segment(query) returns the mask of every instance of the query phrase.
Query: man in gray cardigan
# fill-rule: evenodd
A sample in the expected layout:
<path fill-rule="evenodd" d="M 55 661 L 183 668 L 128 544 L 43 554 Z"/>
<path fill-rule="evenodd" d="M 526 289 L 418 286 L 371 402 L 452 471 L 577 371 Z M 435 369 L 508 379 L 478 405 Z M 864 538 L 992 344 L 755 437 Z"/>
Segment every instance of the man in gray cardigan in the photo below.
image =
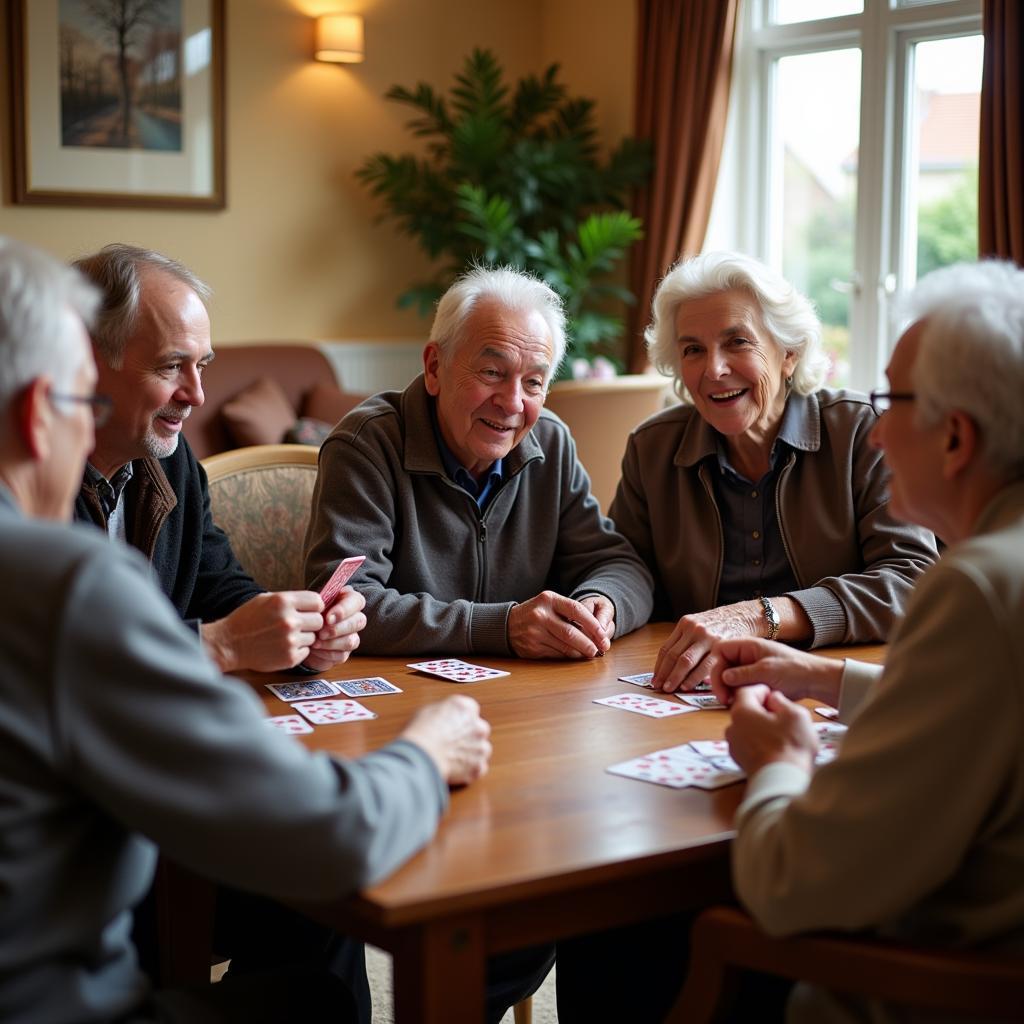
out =
<path fill-rule="evenodd" d="M 159 846 L 178 862 L 219 881 L 284 900 L 332 901 L 387 875 L 430 839 L 447 804 L 447 785 L 470 782 L 486 770 L 491 744 L 476 702 L 461 696 L 421 709 L 396 741 L 351 763 L 316 754 L 266 726 L 259 702 L 238 682 L 223 678 L 150 577 L 149 565 L 136 551 L 110 543 L 93 529 L 67 526 L 98 420 L 110 405 L 94 393 L 97 375 L 85 326 L 96 310 L 98 295 L 79 275 L 32 248 L 0 238 L 0 698 L 0 878 L 0 1019 L 7 1022 L 207 1021 L 346 1020 L 346 995 L 323 970 L 303 969 L 275 979 L 240 979 L 188 993 L 150 993 L 130 943 L 131 910 L 150 886 Z"/>
<path fill-rule="evenodd" d="M 548 286 L 516 270 L 474 269 L 458 280 L 441 299 L 423 356 L 424 372 L 403 391 L 376 395 L 346 416 L 322 445 L 307 544 L 306 579 L 314 587 L 324 582 L 342 558 L 359 553 L 367 558 L 352 585 L 367 598 L 360 650 L 372 654 L 486 654 L 535 658 L 592 658 L 607 651 L 612 638 L 645 624 L 652 608 L 652 577 L 629 543 L 601 513 L 565 424 L 542 409 L 547 389 L 565 350 L 564 316 L 560 300 Z"/>

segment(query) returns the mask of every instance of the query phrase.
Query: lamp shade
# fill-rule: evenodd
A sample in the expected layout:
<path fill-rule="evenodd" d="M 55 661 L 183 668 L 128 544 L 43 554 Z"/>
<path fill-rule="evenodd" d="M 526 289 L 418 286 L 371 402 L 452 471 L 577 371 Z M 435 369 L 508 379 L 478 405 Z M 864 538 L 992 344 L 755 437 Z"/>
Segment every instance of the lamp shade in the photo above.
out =
<path fill-rule="evenodd" d="M 321 15 L 317 20 L 315 58 L 322 61 L 358 63 L 364 61 L 364 44 L 363 19 L 360 15 L 350 14 Z"/>

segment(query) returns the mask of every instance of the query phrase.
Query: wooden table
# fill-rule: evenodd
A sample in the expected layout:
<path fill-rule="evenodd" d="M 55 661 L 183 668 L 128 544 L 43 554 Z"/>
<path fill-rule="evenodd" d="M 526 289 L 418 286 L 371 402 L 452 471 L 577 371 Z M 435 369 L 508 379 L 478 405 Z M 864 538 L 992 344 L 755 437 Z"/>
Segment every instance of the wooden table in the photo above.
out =
<path fill-rule="evenodd" d="M 660 721 L 594 704 L 595 698 L 639 690 L 615 677 L 650 670 L 669 625 L 658 623 L 615 642 L 607 656 L 587 662 L 540 662 L 491 658 L 471 659 L 510 671 L 509 676 L 462 687 L 406 670 L 407 659 L 356 657 L 326 674 L 330 679 L 382 675 L 405 692 L 363 700 L 380 716 L 374 720 L 319 727 L 301 739 L 309 746 L 352 758 L 394 739 L 415 708 L 457 692 L 477 698 L 493 729 L 494 756 L 487 777 L 457 792 L 433 842 L 387 880 L 338 905 L 301 908 L 307 913 L 391 952 L 395 958 L 395 1018 L 434 1024 L 482 1019 L 486 955 L 720 901 L 730 894 L 727 851 L 742 785 L 709 792 L 689 788 L 677 790 L 611 775 L 604 770 L 611 764 L 694 739 L 721 737 L 727 714 L 708 710 Z M 251 677 L 270 715 L 289 711 L 262 686 L 268 677 Z M 864 660 L 880 660 L 882 647 L 852 649 Z"/>

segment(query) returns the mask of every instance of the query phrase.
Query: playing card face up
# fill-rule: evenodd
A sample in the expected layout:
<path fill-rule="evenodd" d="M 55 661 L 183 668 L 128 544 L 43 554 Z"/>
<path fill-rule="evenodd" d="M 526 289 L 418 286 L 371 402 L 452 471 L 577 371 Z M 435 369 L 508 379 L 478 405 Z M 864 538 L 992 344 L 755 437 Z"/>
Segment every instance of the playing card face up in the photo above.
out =
<path fill-rule="evenodd" d="M 299 715 L 295 714 L 288 714 L 269 718 L 264 720 L 268 726 L 292 735 L 309 733 L 313 732 L 312 726 Z"/>
<path fill-rule="evenodd" d="M 335 569 L 331 576 L 321 589 L 320 593 L 326 610 L 335 603 L 341 590 L 365 559 L 365 556 L 352 556 L 341 561 Z"/>
<path fill-rule="evenodd" d="M 455 682 L 462 683 L 475 682 L 497 677 L 510 675 L 509 672 L 468 663 L 459 659 L 446 658 L 416 663 L 407 664 L 408 668 Z"/>
<path fill-rule="evenodd" d="M 594 703 L 655 718 L 664 718 L 686 713 L 695 709 L 681 706 L 669 701 L 634 693 L 626 693 L 594 700 Z"/>
<path fill-rule="evenodd" d="M 335 684 L 340 692 L 350 697 L 362 697 L 403 692 L 402 690 L 382 677 L 367 677 L 367 678 L 348 680 L 340 680 Z"/>
<path fill-rule="evenodd" d="M 726 770 L 716 766 L 684 744 L 680 746 L 662 750 L 611 766 L 606 770 L 610 773 L 675 788 L 691 786 L 704 789 L 716 789 L 743 780 L 743 772 Z"/>
<path fill-rule="evenodd" d="M 283 683 L 270 683 L 265 685 L 268 690 L 282 701 L 288 702 L 335 697 L 342 693 L 339 684 L 323 679 L 312 679 Z"/>
<path fill-rule="evenodd" d="M 294 709 L 304 716 L 309 722 L 318 725 L 334 724 L 376 718 L 375 714 L 353 700 L 343 699 L 337 699 L 326 701 L 307 701 L 294 704 Z"/>

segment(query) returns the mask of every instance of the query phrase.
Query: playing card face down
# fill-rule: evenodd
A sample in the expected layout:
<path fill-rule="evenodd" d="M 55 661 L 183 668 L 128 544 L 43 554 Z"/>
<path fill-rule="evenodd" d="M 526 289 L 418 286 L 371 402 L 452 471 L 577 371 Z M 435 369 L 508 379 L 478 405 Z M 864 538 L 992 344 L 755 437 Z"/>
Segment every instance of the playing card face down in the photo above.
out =
<path fill-rule="evenodd" d="M 653 689 L 653 672 L 644 672 L 628 675 L 619 676 L 617 680 L 626 682 L 637 686 Z M 710 691 L 710 683 L 703 681 L 696 685 L 695 692 L 706 692 Z"/>
<path fill-rule="evenodd" d="M 695 709 L 681 706 L 673 702 L 656 698 L 645 694 L 625 693 L 609 697 L 593 700 L 594 703 L 655 718 L 664 718 L 686 713 Z"/>
<path fill-rule="evenodd" d="M 409 664 L 405 667 L 454 682 L 463 683 L 477 682 L 488 679 L 509 675 L 509 672 L 470 663 L 454 658 L 444 658 Z"/>
<path fill-rule="evenodd" d="M 674 788 L 695 787 L 705 789 L 716 789 L 742 780 L 744 776 L 741 771 L 731 771 L 718 767 L 697 753 L 688 744 L 657 751 L 628 761 L 613 765 L 606 769 L 610 773 Z"/>
<path fill-rule="evenodd" d="M 279 699 L 286 702 L 337 697 L 342 691 L 337 683 L 323 679 L 309 679 L 292 682 L 274 683 L 265 684 L 266 688 Z"/>
<path fill-rule="evenodd" d="M 264 720 L 267 725 L 275 729 L 292 735 L 299 734 L 312 733 L 314 728 L 298 714 L 288 714 L 269 718 Z"/>
<path fill-rule="evenodd" d="M 724 709 L 725 705 L 720 702 L 717 697 L 712 694 L 708 694 L 676 693 L 677 698 L 692 708 L 708 710 Z"/>
<path fill-rule="evenodd" d="M 364 560 L 365 555 L 347 557 L 341 561 L 335 569 L 331 576 L 321 589 L 320 593 L 326 609 L 335 603 L 342 589 Z"/>
<path fill-rule="evenodd" d="M 370 711 L 354 700 L 344 699 L 336 699 L 325 701 L 308 701 L 296 703 L 292 706 L 309 721 L 317 725 L 335 724 L 377 718 L 376 714 Z"/>
<path fill-rule="evenodd" d="M 363 697 L 404 692 L 402 690 L 382 677 L 368 677 L 359 679 L 337 681 L 336 685 L 340 693 L 350 697 Z"/>

